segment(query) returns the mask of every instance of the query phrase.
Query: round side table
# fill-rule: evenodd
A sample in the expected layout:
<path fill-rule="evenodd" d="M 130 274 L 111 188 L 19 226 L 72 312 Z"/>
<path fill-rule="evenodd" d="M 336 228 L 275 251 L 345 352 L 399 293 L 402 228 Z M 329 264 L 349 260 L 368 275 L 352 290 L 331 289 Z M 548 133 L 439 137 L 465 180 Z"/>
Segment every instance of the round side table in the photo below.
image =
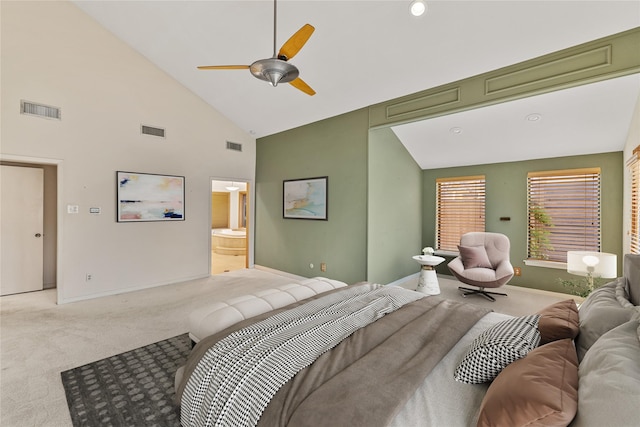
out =
<path fill-rule="evenodd" d="M 422 267 L 420 272 L 418 285 L 416 291 L 429 295 L 436 295 L 440 294 L 440 290 L 436 272 L 434 268 L 445 260 L 445 258 L 437 256 L 421 255 L 417 255 L 412 258 L 419 263 Z"/>

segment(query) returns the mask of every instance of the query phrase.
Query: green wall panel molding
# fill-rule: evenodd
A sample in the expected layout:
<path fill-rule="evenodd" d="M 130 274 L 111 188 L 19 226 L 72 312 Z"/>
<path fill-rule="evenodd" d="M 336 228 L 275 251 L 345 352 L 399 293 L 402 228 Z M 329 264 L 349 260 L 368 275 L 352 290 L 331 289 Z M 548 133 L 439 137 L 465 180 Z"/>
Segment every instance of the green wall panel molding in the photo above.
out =
<path fill-rule="evenodd" d="M 482 74 L 381 103 L 370 107 L 370 128 L 376 128 L 430 118 L 544 93 L 640 72 L 640 26 L 633 29 Z"/>
<path fill-rule="evenodd" d="M 435 213 L 436 187 L 435 180 L 438 178 L 484 174 L 486 178 L 486 230 L 506 234 L 511 240 L 511 264 L 522 269 L 522 276 L 513 278 L 508 284 L 557 292 L 567 292 L 558 282 L 558 278 L 576 278 L 564 270 L 540 267 L 526 266 L 523 261 L 527 255 L 527 172 L 536 171 L 596 167 L 601 167 L 601 225 L 602 251 L 618 254 L 618 273 L 621 274 L 622 250 L 623 173 L 624 164 L 622 152 L 530 160 L 524 161 L 428 170 L 423 171 L 423 246 L 435 246 Z M 446 265 L 449 259 L 437 268 L 438 273 L 451 275 Z M 511 221 L 500 221 L 500 217 L 510 216 Z"/>

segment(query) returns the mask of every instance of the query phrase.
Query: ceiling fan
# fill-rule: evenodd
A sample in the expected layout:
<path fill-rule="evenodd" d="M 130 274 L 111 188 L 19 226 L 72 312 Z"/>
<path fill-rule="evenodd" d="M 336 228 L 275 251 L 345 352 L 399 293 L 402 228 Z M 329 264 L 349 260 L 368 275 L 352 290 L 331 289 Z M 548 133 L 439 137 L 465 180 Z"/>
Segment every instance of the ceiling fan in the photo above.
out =
<path fill-rule="evenodd" d="M 292 58 L 298 53 L 311 36 L 315 29 L 312 25 L 306 24 L 288 39 L 276 54 L 276 21 L 277 11 L 276 0 L 274 0 L 274 55 L 270 58 L 257 60 L 250 65 L 236 65 L 198 66 L 197 68 L 203 70 L 228 69 L 249 69 L 252 74 L 257 78 L 268 82 L 274 87 L 281 83 L 289 83 L 296 88 L 311 96 L 315 95 L 315 91 L 299 77 L 299 69 L 287 61 Z"/>

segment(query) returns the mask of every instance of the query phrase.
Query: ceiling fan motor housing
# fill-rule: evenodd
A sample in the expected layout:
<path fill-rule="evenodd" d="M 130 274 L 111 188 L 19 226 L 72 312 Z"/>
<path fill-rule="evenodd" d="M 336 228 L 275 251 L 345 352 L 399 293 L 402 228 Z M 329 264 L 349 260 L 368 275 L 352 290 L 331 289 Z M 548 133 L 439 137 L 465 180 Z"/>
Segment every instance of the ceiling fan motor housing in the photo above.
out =
<path fill-rule="evenodd" d="M 287 83 L 292 81 L 299 76 L 299 70 L 293 65 L 283 60 L 276 58 L 269 58 L 256 61 L 250 67 L 250 72 L 256 77 L 270 83 L 275 87 L 279 83 Z"/>

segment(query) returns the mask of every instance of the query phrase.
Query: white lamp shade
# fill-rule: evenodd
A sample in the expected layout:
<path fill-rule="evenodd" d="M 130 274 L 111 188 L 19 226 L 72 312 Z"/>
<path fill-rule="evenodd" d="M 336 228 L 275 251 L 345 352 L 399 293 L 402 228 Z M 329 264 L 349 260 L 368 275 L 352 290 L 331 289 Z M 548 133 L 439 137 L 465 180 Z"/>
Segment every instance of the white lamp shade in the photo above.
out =
<path fill-rule="evenodd" d="M 572 274 L 586 276 L 589 274 L 589 267 L 593 267 L 592 274 L 593 277 L 612 278 L 617 278 L 617 256 L 614 254 L 597 252 L 581 251 L 567 251 L 567 271 Z"/>

